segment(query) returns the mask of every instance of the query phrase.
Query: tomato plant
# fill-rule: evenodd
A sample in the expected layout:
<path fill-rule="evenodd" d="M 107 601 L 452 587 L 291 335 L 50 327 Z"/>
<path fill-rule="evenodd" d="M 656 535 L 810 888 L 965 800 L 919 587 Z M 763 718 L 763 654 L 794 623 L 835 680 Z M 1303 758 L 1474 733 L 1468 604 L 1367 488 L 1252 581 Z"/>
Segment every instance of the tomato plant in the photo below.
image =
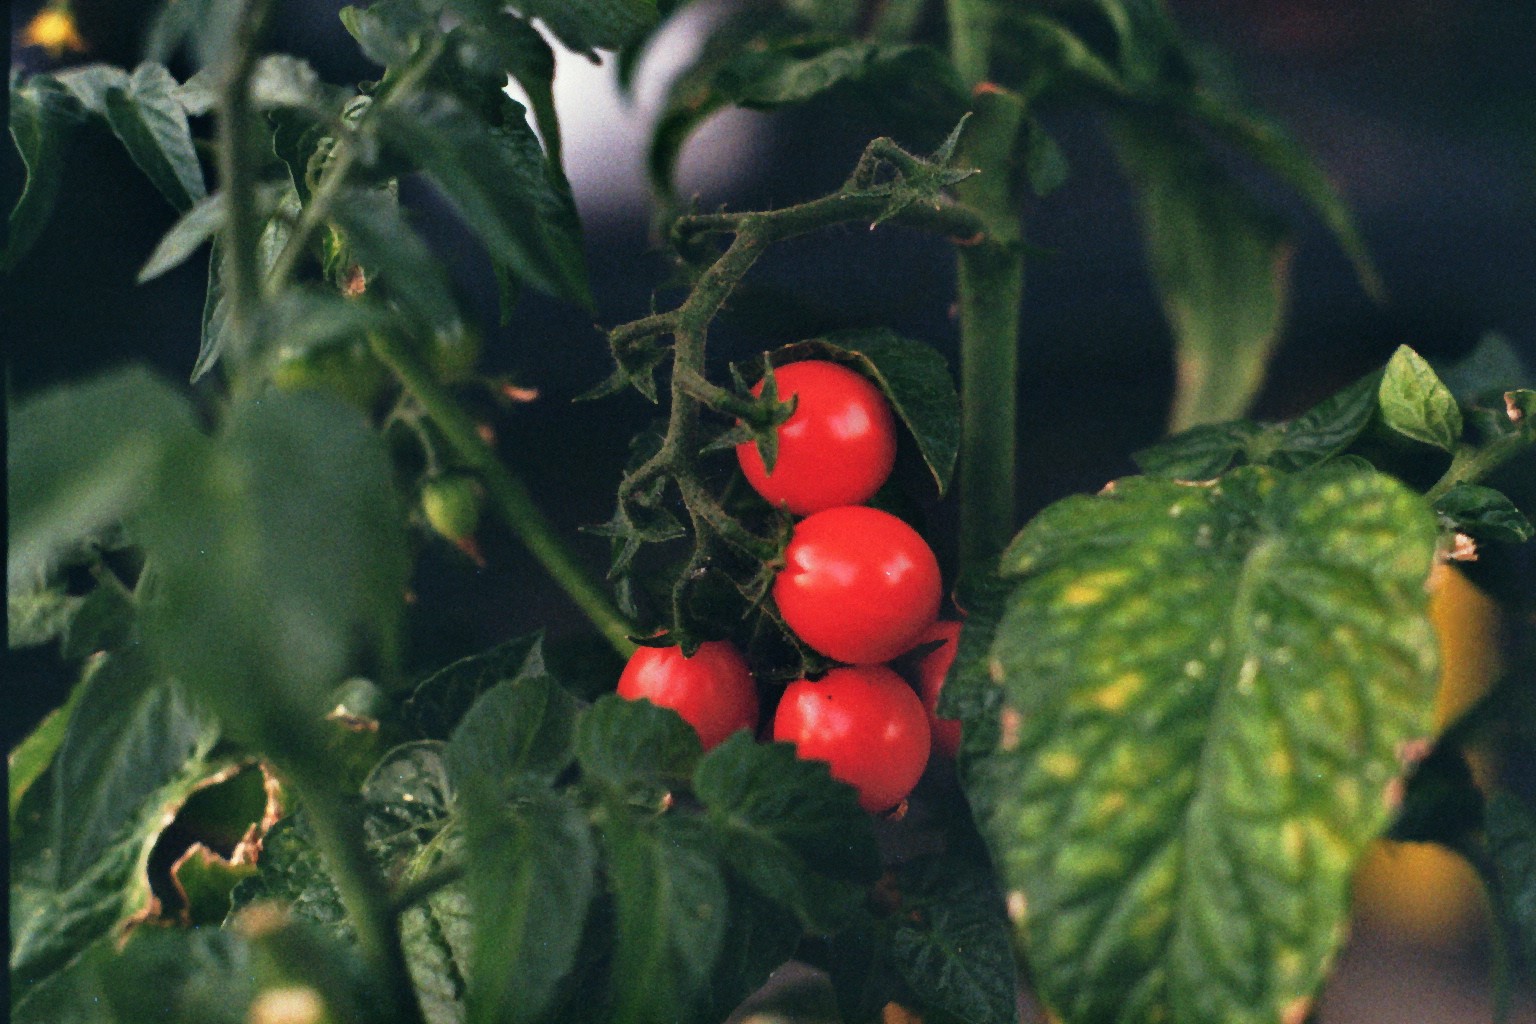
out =
<path fill-rule="evenodd" d="M 18 1023 L 297 1019 L 353 1024 L 710 1024 L 744 1015 L 1010 1024 L 1029 1000 L 1062 1024 L 1312 1020 L 1359 903 L 1368 928 L 1414 868 L 1371 852 L 1428 843 L 1487 890 L 1498 999 L 1536 963 L 1532 538 L 1536 395 L 1516 337 L 1457 348 L 1412 322 L 1323 379 L 1297 309 L 1315 317 L 1328 287 L 1370 304 L 1388 284 L 1337 181 L 1273 117 L 1254 110 L 1178 11 L 1153 0 L 779 0 L 714 6 L 671 0 L 377 0 L 340 11 L 346 54 L 284 51 L 302 19 L 272 0 L 91 6 L 50 0 L 18 37 L 8 119 L 19 172 L 3 253 L 8 329 L 71 323 L 104 292 L 137 295 L 101 332 L 113 368 L 90 375 L 69 344 L 50 348 L 59 382 L 27 378 L 8 414 L 8 633 L 18 663 L 48 675 L 57 705 L 9 752 L 11 1014 Z M 731 107 L 784 116 L 755 189 L 696 201 L 683 161 L 706 121 Z M 645 139 L 650 233 L 643 258 L 567 171 L 634 119 Z M 610 67 L 628 89 L 665 52 L 689 54 L 668 84 L 593 128 L 562 95 L 578 59 Z M 1459 635 L 1441 625 L 1457 563 L 1487 587 L 1502 629 Z M 1115 263 L 1115 219 L 1134 206 L 1141 255 Z M 117 236 L 158 202 L 165 230 L 140 248 Z M 111 250 L 133 266 L 103 290 L 81 266 Z M 151 21 L 113 32 L 88 22 L 108 7 Z"/>
<path fill-rule="evenodd" d="M 755 731 L 759 714 L 757 689 L 748 665 L 734 645 L 725 641 L 705 641 L 690 657 L 679 647 L 641 647 L 630 657 L 618 679 L 617 694 L 630 700 L 645 699 L 674 711 L 696 731 L 704 750 L 712 750 L 737 730 Z"/>
<path fill-rule="evenodd" d="M 868 501 L 888 478 L 896 458 L 896 423 L 888 403 L 875 385 L 857 373 L 841 365 L 820 360 L 806 360 L 781 366 L 773 375 L 780 400 L 795 399 L 794 413 L 777 429 L 775 462 L 770 472 L 756 443 L 746 442 L 736 447 L 737 458 L 750 485 L 767 501 L 802 516 L 840 505 L 857 505 Z M 762 395 L 762 380 L 751 389 L 754 396 Z"/>
<path fill-rule="evenodd" d="M 833 777 L 853 785 L 865 810 L 876 812 L 892 809 L 908 796 L 923 773 L 930 751 L 930 737 L 923 707 L 910 686 L 893 671 L 882 666 L 868 665 L 833 669 L 816 681 L 800 679 L 786 687 L 773 718 L 772 738 L 793 744 L 800 757 L 828 762 Z"/>

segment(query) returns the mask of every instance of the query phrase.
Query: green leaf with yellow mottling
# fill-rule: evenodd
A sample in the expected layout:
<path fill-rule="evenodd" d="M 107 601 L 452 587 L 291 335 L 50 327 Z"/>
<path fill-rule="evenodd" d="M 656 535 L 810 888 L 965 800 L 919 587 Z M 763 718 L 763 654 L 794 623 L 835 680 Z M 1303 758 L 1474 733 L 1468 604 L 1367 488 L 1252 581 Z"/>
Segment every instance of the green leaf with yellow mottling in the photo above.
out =
<path fill-rule="evenodd" d="M 1344 934 L 1350 875 L 1363 850 L 1390 822 L 1385 790 L 1397 773 L 1396 747 L 1429 730 L 1437 657 L 1423 589 L 1435 545 L 1435 518 L 1422 499 L 1385 474 L 1321 468 L 1293 475 L 1247 467 L 1200 487 L 1146 478 L 1125 479 L 1098 497 L 1072 497 L 1046 510 L 1014 540 L 1001 564 L 1014 586 L 990 646 L 990 676 L 1001 685 L 995 751 L 967 763 L 967 788 L 1003 878 L 1018 943 L 1042 998 L 1068 1024 L 1302 1022 Z"/>

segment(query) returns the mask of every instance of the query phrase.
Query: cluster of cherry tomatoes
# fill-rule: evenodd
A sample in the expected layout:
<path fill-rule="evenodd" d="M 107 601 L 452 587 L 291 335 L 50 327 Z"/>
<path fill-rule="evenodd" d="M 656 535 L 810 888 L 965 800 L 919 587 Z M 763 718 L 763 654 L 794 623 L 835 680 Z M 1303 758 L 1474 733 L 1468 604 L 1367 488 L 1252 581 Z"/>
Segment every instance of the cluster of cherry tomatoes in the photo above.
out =
<path fill-rule="evenodd" d="M 873 382 L 833 361 L 807 360 L 778 367 L 773 374 L 780 398 L 796 397 L 795 411 L 778 430 L 778 456 L 770 473 L 754 442 L 736 448 L 746 479 L 762 497 L 798 516 L 771 591 L 782 620 L 808 647 L 843 664 L 818 678 L 792 681 L 776 704 L 770 738 L 794 744 L 800 757 L 827 762 L 833 776 L 855 787 L 865 810 L 878 813 L 899 805 L 916 785 L 934 747 L 952 758 L 959 743 L 959 723 L 936 718 L 933 708 L 955 653 L 960 623 L 937 619 L 943 594 L 938 562 L 924 539 L 900 518 L 865 505 L 891 473 L 896 453 L 896 426 L 890 405 Z M 745 659 L 730 641 L 711 641 L 685 659 L 680 647 L 641 647 L 620 675 L 618 694 L 672 708 L 695 728 L 706 750 L 741 728 L 756 732 L 759 722 L 758 690 Z M 914 650 L 936 644 L 916 662 L 917 690 L 886 663 Z"/>

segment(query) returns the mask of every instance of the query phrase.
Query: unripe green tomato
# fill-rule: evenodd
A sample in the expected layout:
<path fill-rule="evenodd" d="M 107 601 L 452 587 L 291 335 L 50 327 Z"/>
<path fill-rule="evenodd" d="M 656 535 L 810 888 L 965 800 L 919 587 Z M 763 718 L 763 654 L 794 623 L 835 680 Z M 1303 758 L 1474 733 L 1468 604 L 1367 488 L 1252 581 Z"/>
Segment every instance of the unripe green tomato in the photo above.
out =
<path fill-rule="evenodd" d="M 376 405 L 388 377 L 386 370 L 361 340 L 308 351 L 280 350 L 272 374 L 273 384 L 281 390 L 291 392 L 314 388 L 327 390 L 365 412 L 371 412 Z"/>
<path fill-rule="evenodd" d="M 474 478 L 464 474 L 448 474 L 428 480 L 422 487 L 421 496 L 422 509 L 431 528 L 440 535 L 453 542 L 459 542 L 472 536 L 478 527 L 483 501 L 480 485 Z"/>

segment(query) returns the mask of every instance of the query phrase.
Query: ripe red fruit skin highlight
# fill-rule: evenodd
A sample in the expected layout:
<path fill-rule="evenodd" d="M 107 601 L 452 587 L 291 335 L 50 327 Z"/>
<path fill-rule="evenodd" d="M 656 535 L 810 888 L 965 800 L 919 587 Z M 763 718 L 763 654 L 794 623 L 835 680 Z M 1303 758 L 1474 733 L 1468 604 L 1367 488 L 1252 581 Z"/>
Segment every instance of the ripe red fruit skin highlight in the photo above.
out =
<path fill-rule="evenodd" d="M 853 786 L 858 791 L 860 806 L 872 813 L 887 810 L 903 801 L 919 781 L 927 762 L 931 745 L 930 732 L 921 701 L 903 678 L 884 666 L 868 665 L 833 669 L 817 682 L 802 679 L 787 686 L 774 716 L 773 740 L 793 743 L 800 758 L 827 762 L 832 776 Z"/>
<path fill-rule="evenodd" d="M 944 641 L 941 646 L 924 655 L 916 664 L 919 691 L 930 726 L 934 748 L 951 760 L 956 757 L 961 742 L 961 724 L 958 720 L 939 718 L 936 710 L 945 680 L 956 656 L 961 623 L 953 620 L 939 620 L 926 630 L 914 646 L 919 646 Z"/>
<path fill-rule="evenodd" d="M 785 622 L 807 645 L 828 657 L 852 664 L 883 663 L 911 649 L 923 631 L 935 621 L 942 596 L 942 579 L 933 551 L 915 530 L 891 514 L 865 506 L 843 506 L 816 513 L 795 525 L 785 552 L 785 567 L 776 575 L 771 593 Z"/>
<path fill-rule="evenodd" d="M 796 409 L 787 421 L 778 428 L 778 453 L 773 470 L 769 474 L 754 442 L 737 445 L 736 454 L 748 482 L 764 499 L 797 515 L 808 515 L 830 507 L 863 503 L 876 493 L 891 473 L 896 453 L 896 427 L 890 405 L 877 387 L 861 374 L 839 364 L 821 360 L 806 360 L 775 368 L 774 376 L 781 401 L 797 395 Z M 751 393 L 760 395 L 764 383 L 760 380 Z"/>
<path fill-rule="evenodd" d="M 618 681 L 617 694 L 627 699 L 648 699 L 653 703 L 674 710 L 695 729 L 706 752 L 740 729 L 755 732 L 759 716 L 758 694 L 750 671 L 740 652 L 728 641 L 703 642 L 692 658 L 684 658 L 681 647 L 640 647 L 629 659 Z"/>

